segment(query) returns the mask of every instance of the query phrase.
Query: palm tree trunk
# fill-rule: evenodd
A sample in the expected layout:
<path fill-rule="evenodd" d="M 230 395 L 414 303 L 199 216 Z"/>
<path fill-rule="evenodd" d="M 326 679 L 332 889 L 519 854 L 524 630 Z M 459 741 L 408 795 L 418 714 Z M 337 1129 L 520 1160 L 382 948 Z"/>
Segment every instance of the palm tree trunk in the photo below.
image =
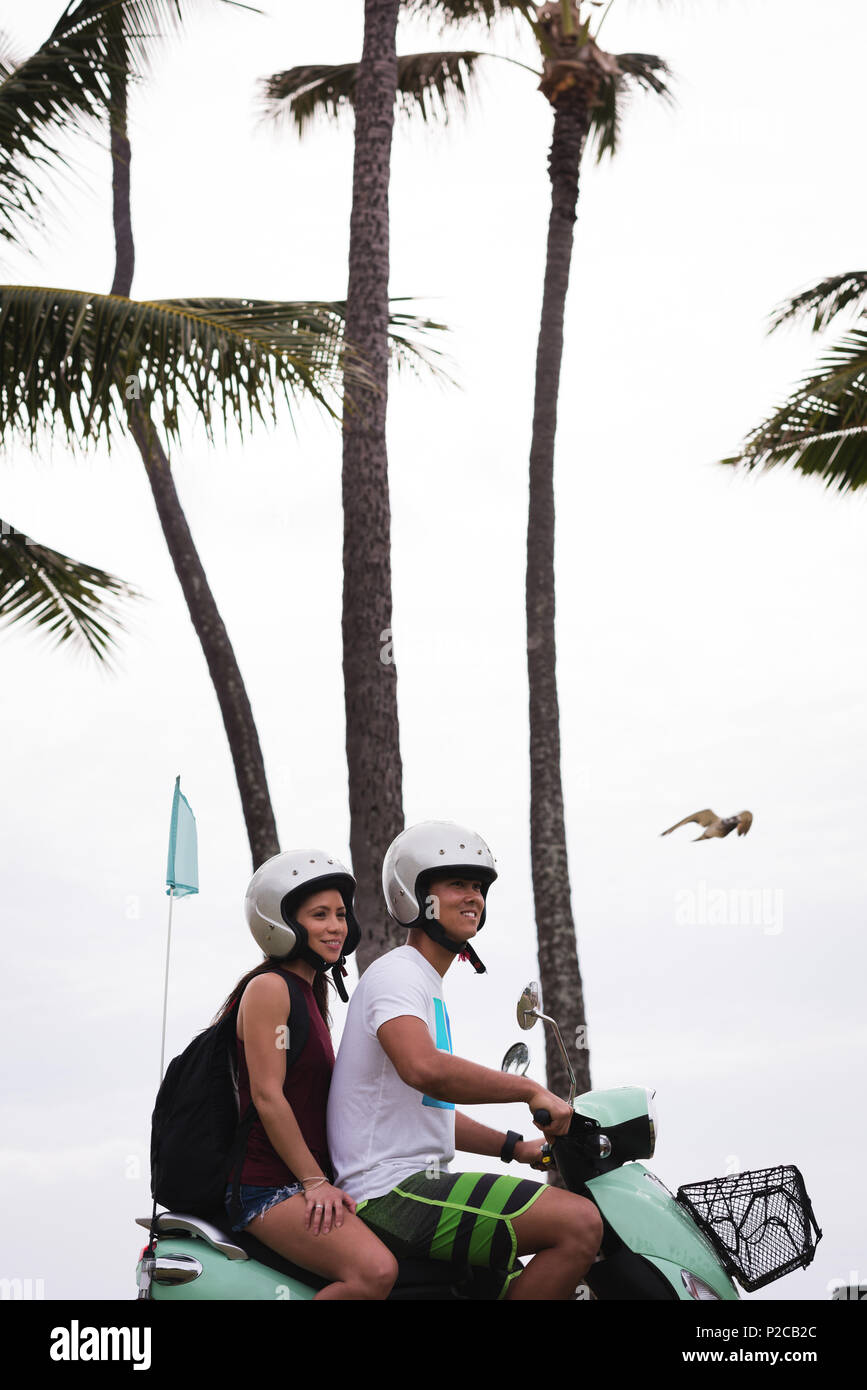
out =
<path fill-rule="evenodd" d="M 132 399 L 126 403 L 129 426 L 144 463 L 168 549 L 186 601 L 191 620 L 202 647 L 220 707 L 234 765 L 254 868 L 280 850 L 258 734 L 246 690 L 231 643 L 209 586 L 176 491 L 168 459 L 146 411 Z M 130 146 L 127 127 L 127 83 L 125 74 L 113 73 L 111 139 L 113 210 L 116 253 L 115 275 L 110 293 L 130 297 L 134 258 L 130 197 Z"/>
<path fill-rule="evenodd" d="M 579 1094 L 590 1087 L 589 1051 L 586 1044 L 584 1004 L 571 903 L 561 778 L 559 716 L 556 676 L 554 546 L 555 524 L 553 469 L 565 303 L 570 272 L 580 164 L 588 128 L 587 102 L 573 89 L 556 106 L 549 165 L 552 193 L 542 311 L 537 352 L 534 415 L 531 449 L 526 591 L 531 793 L 531 859 L 544 1011 L 556 1018 L 575 1066 Z M 550 1029 L 545 1029 L 548 1089 L 567 1096 L 569 1078 Z"/>
<path fill-rule="evenodd" d="M 131 221 L 130 172 L 131 151 L 127 126 L 127 99 L 128 85 L 126 72 L 113 72 L 110 81 L 112 96 L 111 147 L 113 211 L 116 255 L 115 273 L 110 294 L 129 297 L 133 279 L 135 255 Z"/>
<path fill-rule="evenodd" d="M 176 492 L 169 462 L 154 429 L 142 407 L 130 402 L 127 407 L 130 429 L 144 463 L 168 549 L 196 632 L 199 639 L 218 700 L 232 756 L 252 857 L 254 869 L 280 850 L 256 725 L 241 674 L 226 630 L 211 591 Z"/>
<path fill-rule="evenodd" d="M 389 921 L 382 905 L 381 868 L 387 846 L 403 827 L 402 777 L 397 706 L 397 682 L 390 641 L 392 619 L 388 469 L 385 432 L 388 370 L 389 190 L 390 156 L 397 75 L 396 28 L 399 0 L 366 0 L 364 42 L 355 98 L 355 146 L 345 339 L 359 349 L 373 373 L 379 390 L 355 390 L 343 413 L 344 586 L 342 619 L 351 856 L 358 887 L 357 910 L 364 932 L 357 956 L 360 971 L 389 947 L 404 941 L 405 933 Z"/>

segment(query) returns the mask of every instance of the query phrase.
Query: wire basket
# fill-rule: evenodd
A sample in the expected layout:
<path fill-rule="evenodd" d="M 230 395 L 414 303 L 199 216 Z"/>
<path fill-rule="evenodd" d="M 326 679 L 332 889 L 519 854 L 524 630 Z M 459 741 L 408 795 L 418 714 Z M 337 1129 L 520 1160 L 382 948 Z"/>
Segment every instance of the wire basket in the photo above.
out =
<path fill-rule="evenodd" d="M 689 1213 L 714 1246 L 728 1274 L 736 1278 L 746 1292 L 751 1292 L 812 1261 L 821 1232 L 816 1223 L 801 1173 L 794 1165 L 751 1171 L 683 1186 L 678 1189 L 677 1200 Z"/>

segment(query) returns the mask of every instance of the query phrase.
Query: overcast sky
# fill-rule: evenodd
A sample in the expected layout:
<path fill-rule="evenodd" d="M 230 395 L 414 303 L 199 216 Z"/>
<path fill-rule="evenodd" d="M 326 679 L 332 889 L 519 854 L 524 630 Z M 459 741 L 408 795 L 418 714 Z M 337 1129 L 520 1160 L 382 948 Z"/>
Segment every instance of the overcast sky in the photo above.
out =
<path fill-rule="evenodd" d="M 866 503 L 781 471 L 751 479 L 717 467 L 821 353 L 805 327 L 766 337 L 768 314 L 782 298 L 833 273 L 864 267 L 867 188 L 858 176 L 867 13 L 857 0 L 715 0 L 687 5 L 617 0 L 600 37 L 610 49 L 661 53 L 674 69 L 675 108 L 635 98 L 616 161 L 584 165 L 567 317 L 556 467 L 558 668 L 571 881 L 595 1087 L 637 1083 L 655 1088 L 661 1134 L 652 1167 L 670 1187 L 743 1169 L 798 1164 L 825 1234 L 813 1264 L 753 1297 L 826 1299 L 831 1280 L 867 1279 L 867 1216 L 858 1197 L 863 1143 L 867 674 L 862 613 L 867 550 Z M 43 1279 L 46 1298 L 131 1298 L 149 1195 L 149 1120 L 158 1081 L 167 908 L 164 879 L 171 792 L 177 772 L 198 819 L 201 891 L 175 908 L 166 1055 L 178 1053 L 258 956 L 241 913 L 251 862 L 222 721 L 134 447 L 123 441 L 77 461 L 62 444 L 4 454 L 0 515 L 39 540 L 122 576 L 142 590 L 113 676 L 18 629 L 2 629 L 3 1126 L 3 1277 Z M 394 619 L 406 819 L 452 818 L 484 834 L 500 868 L 479 946 L 487 976 L 456 963 L 446 982 L 456 1051 L 494 1067 L 517 1034 L 513 1003 L 537 968 L 529 862 L 527 707 L 523 596 L 528 454 L 547 215 L 551 109 L 522 68 L 490 61 L 466 115 L 444 127 L 398 124 L 392 160 L 392 289 L 449 326 L 448 350 L 460 389 L 401 376 L 389 397 Z M 296 133 L 257 125 L 257 82 L 289 65 L 356 59 L 362 46 L 360 0 L 330 0 L 258 16 L 202 3 L 131 104 L 136 297 L 338 298 L 345 293 L 352 158 L 351 123 Z M 173 459 L 182 502 L 245 677 L 262 742 L 282 845 L 349 853 L 341 650 L 340 433 L 308 408 L 271 431 L 211 448 L 193 421 Z M 108 291 L 113 258 L 108 156 L 78 141 L 90 188 L 68 194 L 35 258 L 7 258 L 6 281 Z M 439 36 L 416 23 L 401 30 L 402 51 L 466 45 L 535 61 L 519 32 Z M 694 845 L 692 826 L 660 840 L 665 827 L 702 807 L 755 814 L 750 836 Z M 23 57 L 48 35 L 61 3 L 0 4 L 0 23 Z M 480 1120 L 530 1133 L 529 1116 L 517 1107 L 479 1107 Z M 747 924 L 731 919 L 746 890 L 764 905 Z M 100 1211 L 96 1243 L 81 1244 L 83 1211 Z M 530 1034 L 533 1074 L 544 1073 L 542 1037 Z"/>

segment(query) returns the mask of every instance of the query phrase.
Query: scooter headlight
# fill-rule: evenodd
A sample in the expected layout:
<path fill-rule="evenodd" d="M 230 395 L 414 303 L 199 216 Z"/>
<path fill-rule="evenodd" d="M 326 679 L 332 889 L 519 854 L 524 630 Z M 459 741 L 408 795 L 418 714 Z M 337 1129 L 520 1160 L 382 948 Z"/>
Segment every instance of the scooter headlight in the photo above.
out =
<path fill-rule="evenodd" d="M 719 1295 L 705 1282 L 690 1272 L 682 1269 L 681 1276 L 690 1298 L 700 1301 L 721 1301 Z"/>
<path fill-rule="evenodd" d="M 658 1123 L 656 1107 L 654 1101 L 655 1091 L 645 1087 L 645 1092 L 647 1099 L 647 1108 L 650 1137 L 650 1147 L 648 1157 L 652 1157 L 654 1153 L 656 1140 L 658 1132 Z"/>

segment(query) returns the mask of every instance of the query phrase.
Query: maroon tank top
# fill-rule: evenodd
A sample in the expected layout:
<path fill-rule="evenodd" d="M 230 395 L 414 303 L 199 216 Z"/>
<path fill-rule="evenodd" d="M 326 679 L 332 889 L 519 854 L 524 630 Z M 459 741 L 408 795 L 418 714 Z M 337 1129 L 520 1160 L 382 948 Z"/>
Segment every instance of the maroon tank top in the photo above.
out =
<path fill-rule="evenodd" d="M 310 1021 L 309 1033 L 304 1048 L 292 1066 L 287 1068 L 283 1093 L 292 1110 L 308 1148 L 322 1171 L 331 1179 L 333 1175 L 327 1148 L 326 1113 L 334 1056 L 330 1033 L 316 1003 L 311 985 L 299 976 L 294 975 L 305 995 Z M 271 1143 L 258 1115 L 251 1129 L 241 1172 L 241 1183 L 282 1187 L 314 1174 L 293 1174 Z M 243 1041 L 237 1037 L 240 1113 L 242 1117 L 251 1101 L 250 1083 Z"/>

